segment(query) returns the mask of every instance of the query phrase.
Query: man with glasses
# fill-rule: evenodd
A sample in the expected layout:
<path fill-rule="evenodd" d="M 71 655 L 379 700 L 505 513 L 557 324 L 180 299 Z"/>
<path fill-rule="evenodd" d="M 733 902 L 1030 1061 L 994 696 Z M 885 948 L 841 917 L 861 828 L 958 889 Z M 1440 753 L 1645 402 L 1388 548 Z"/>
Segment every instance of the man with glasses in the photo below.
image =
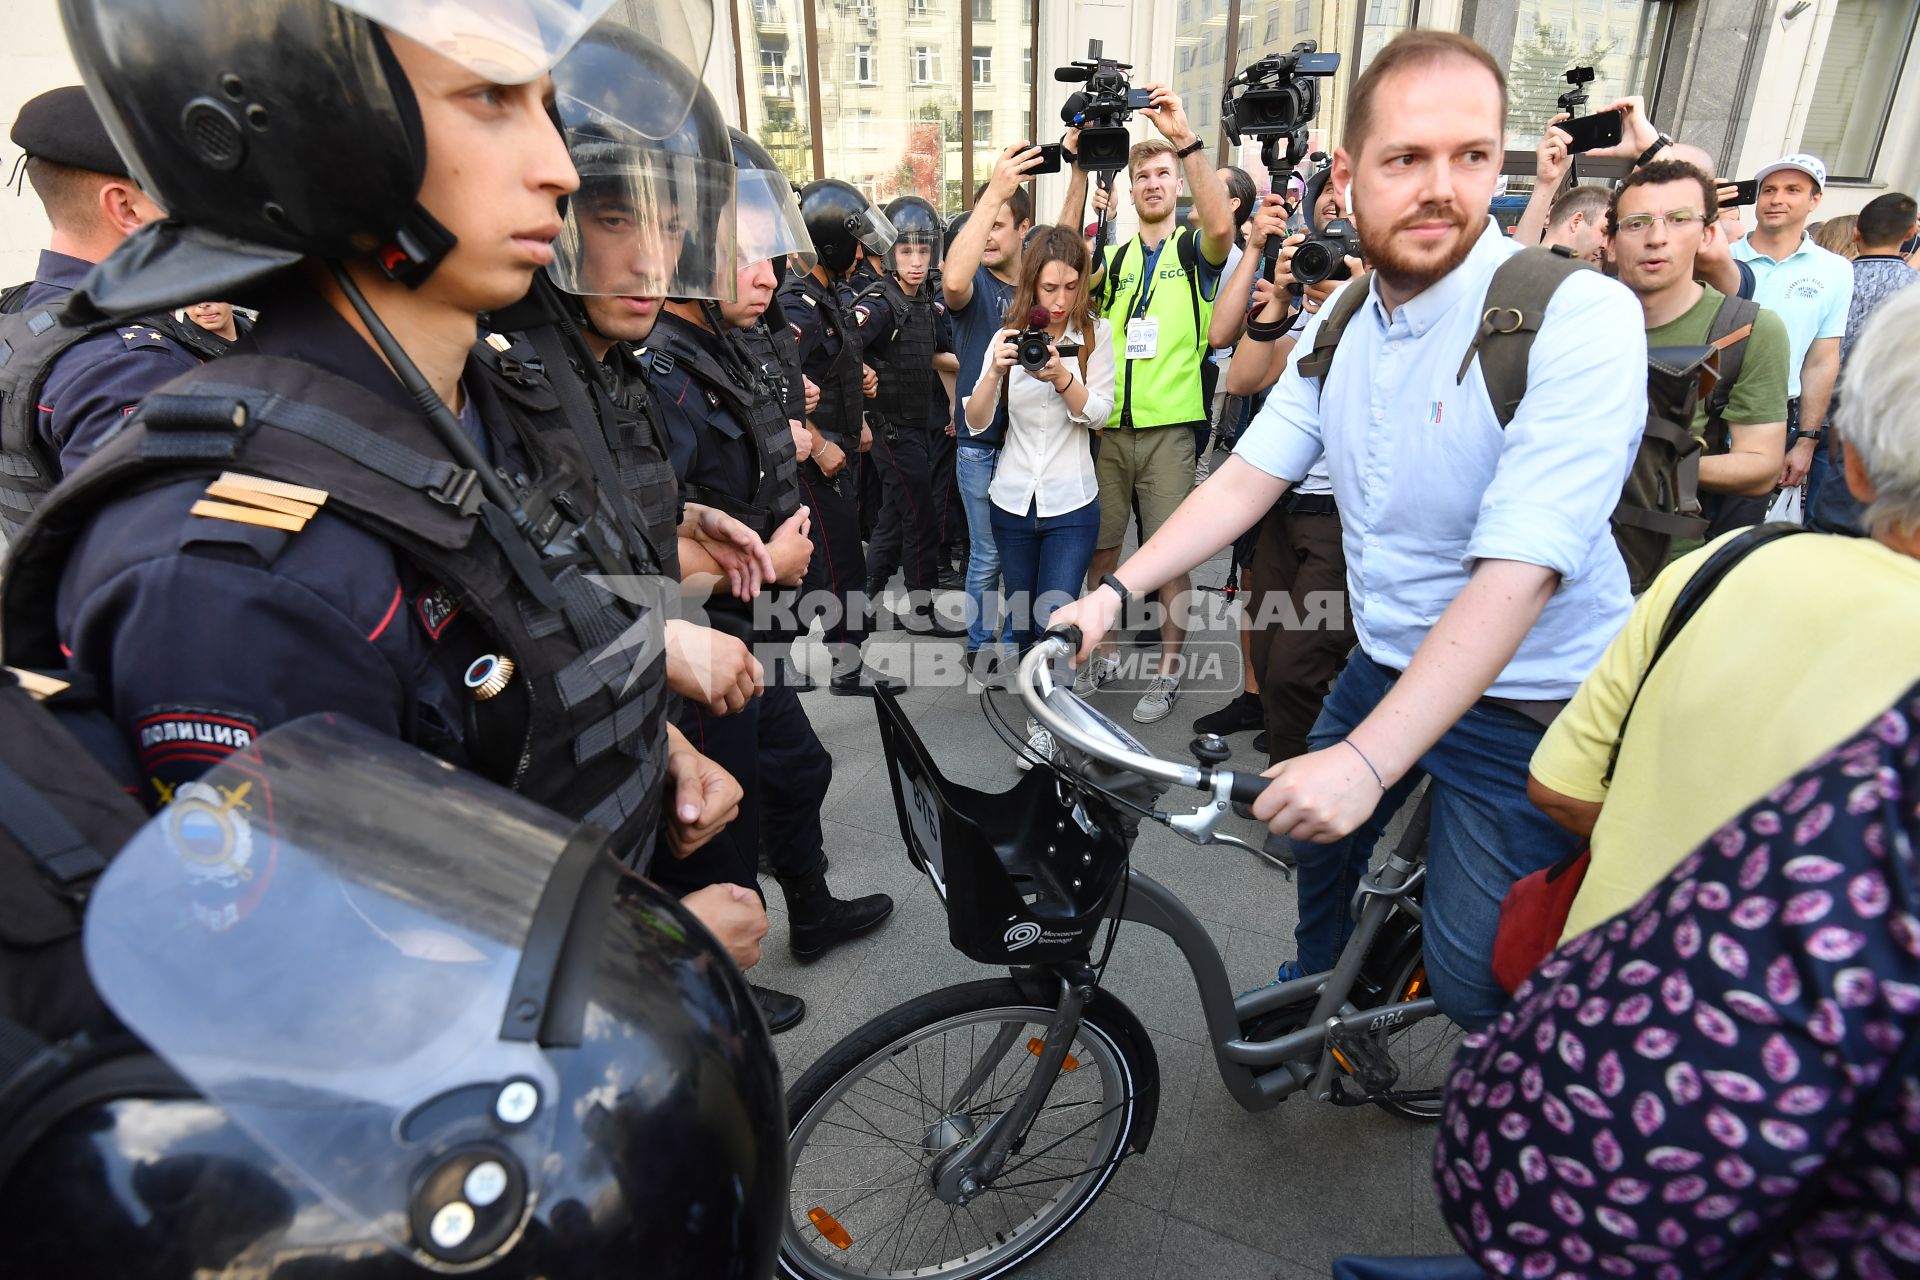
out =
<path fill-rule="evenodd" d="M 1681 161 L 1661 160 L 1631 172 L 1614 195 L 1606 216 L 1607 252 L 1617 276 L 1639 299 L 1645 316 L 1648 348 L 1697 347 L 1724 340 L 1718 368 L 1729 372 L 1738 358 L 1737 376 L 1717 416 L 1720 397 L 1700 396 L 1694 409 L 1690 430 L 1706 444 L 1699 471 L 1699 486 L 1710 535 L 1757 521 L 1784 464 L 1788 346 L 1786 326 L 1776 314 L 1729 297 L 1695 278 L 1696 257 L 1722 236 L 1714 182 L 1704 171 Z M 1750 335 L 1737 336 L 1750 323 Z"/>

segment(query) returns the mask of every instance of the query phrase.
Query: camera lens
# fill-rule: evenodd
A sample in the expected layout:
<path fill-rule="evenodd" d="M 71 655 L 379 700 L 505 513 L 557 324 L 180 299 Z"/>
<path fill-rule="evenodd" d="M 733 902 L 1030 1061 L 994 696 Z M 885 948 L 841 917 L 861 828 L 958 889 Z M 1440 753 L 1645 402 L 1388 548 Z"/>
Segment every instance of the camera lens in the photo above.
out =
<path fill-rule="evenodd" d="M 1019 337 L 1017 347 L 1018 358 L 1022 367 L 1031 373 L 1036 373 L 1046 365 L 1051 357 L 1046 333 L 1027 331 Z"/>
<path fill-rule="evenodd" d="M 1309 238 L 1297 247 L 1292 262 L 1291 273 L 1295 280 L 1303 284 L 1320 283 L 1330 277 L 1335 260 L 1329 246 L 1325 242 Z"/>

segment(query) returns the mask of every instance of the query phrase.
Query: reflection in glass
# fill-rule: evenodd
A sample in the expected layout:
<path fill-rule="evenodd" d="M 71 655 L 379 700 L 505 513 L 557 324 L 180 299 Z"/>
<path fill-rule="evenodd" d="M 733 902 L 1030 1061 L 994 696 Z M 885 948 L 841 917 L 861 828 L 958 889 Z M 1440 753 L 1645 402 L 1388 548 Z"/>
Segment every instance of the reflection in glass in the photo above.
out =
<path fill-rule="evenodd" d="M 1799 149 L 1823 158 L 1831 178 L 1867 179 L 1871 176 L 1878 141 L 1886 125 L 1903 54 L 1908 49 L 1920 0 L 1838 0 Z"/>
<path fill-rule="evenodd" d="M 1570 88 L 1563 74 L 1575 66 L 1592 66 L 1596 72 L 1585 111 L 1591 111 L 1630 95 L 1648 93 L 1653 84 L 1672 6 L 1641 0 L 1542 0 L 1521 5 L 1508 71 L 1509 109 L 1507 122 L 1509 147 L 1531 149 L 1537 142 L 1549 119 L 1558 112 L 1557 99 Z"/>

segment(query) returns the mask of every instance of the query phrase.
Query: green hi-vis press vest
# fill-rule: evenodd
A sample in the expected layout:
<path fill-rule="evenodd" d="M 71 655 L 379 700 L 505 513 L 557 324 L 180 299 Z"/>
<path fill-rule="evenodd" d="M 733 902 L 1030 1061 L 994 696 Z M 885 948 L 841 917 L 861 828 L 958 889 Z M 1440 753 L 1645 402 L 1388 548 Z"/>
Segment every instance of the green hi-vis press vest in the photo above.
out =
<path fill-rule="evenodd" d="M 1120 247 L 1111 258 L 1096 300 L 1100 314 L 1110 322 L 1117 350 L 1114 424 L 1136 429 L 1205 424 L 1209 411 L 1203 396 L 1201 365 L 1207 354 L 1206 334 L 1214 304 L 1199 289 L 1198 233 L 1183 224 L 1163 243 L 1157 258 L 1144 250 L 1138 235 Z M 1126 358 L 1128 321 L 1136 316 L 1158 320 L 1156 352 L 1152 358 Z M 1143 282 L 1143 266 L 1153 257 L 1153 279 Z"/>

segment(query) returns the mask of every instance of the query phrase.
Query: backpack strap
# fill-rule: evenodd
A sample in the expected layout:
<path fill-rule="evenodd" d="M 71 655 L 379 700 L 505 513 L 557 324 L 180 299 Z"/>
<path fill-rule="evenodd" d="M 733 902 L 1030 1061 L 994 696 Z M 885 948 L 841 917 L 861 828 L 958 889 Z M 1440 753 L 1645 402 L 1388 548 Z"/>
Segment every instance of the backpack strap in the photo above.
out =
<path fill-rule="evenodd" d="M 1535 247 L 1522 250 L 1503 261 L 1493 274 L 1484 300 L 1482 320 L 1462 359 L 1455 382 L 1462 384 L 1477 354 L 1496 418 L 1503 429 L 1510 424 L 1526 391 L 1530 350 L 1552 298 L 1566 278 L 1591 266 L 1556 248 Z"/>
<path fill-rule="evenodd" d="M 1706 393 L 1706 424 L 1707 446 L 1710 452 L 1723 452 L 1730 447 L 1730 437 L 1722 419 L 1741 373 L 1747 343 L 1761 310 L 1757 303 L 1747 298 L 1725 297 L 1709 326 L 1707 335 L 1708 343 L 1717 353 L 1716 382 Z"/>
<path fill-rule="evenodd" d="M 12 313 L 20 309 L 23 304 L 24 295 L 33 282 L 29 280 L 0 290 L 0 314 Z"/>
<path fill-rule="evenodd" d="M 1202 349 L 1206 348 L 1206 331 L 1200 322 L 1199 309 L 1198 262 L 1198 233 L 1186 227 L 1176 229 L 1175 236 L 1177 256 L 1189 288 L 1190 302 L 1196 346 Z"/>
<path fill-rule="evenodd" d="M 1370 295 L 1371 272 L 1362 272 L 1334 297 L 1330 306 L 1322 313 L 1310 349 L 1298 359 L 1297 368 L 1301 377 L 1322 379 L 1322 386 L 1331 366 L 1335 350 L 1348 324 Z"/>
<path fill-rule="evenodd" d="M 1748 528 L 1729 540 L 1711 555 L 1679 592 L 1664 624 L 1652 655 L 1622 719 L 1611 749 L 1603 786 L 1610 786 L 1631 715 L 1655 665 L 1710 595 L 1735 567 L 1761 546 L 1787 536 L 1808 532 L 1804 526 L 1782 522 L 1772 522 Z"/>
<path fill-rule="evenodd" d="M 1108 310 L 1117 296 L 1117 279 L 1132 242 L 1130 238 L 1113 250 L 1113 255 L 1110 261 L 1106 262 L 1101 287 L 1105 296 L 1100 307 L 1102 311 Z"/>

